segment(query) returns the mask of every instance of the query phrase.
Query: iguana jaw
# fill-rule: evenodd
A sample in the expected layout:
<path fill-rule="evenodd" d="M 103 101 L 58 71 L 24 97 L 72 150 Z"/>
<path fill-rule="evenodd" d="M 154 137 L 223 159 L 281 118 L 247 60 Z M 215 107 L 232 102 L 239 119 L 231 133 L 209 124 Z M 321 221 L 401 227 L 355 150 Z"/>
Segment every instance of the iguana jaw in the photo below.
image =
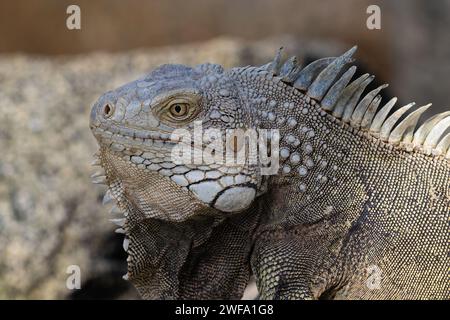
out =
<path fill-rule="evenodd" d="M 185 189 L 179 187 L 176 183 L 157 172 L 138 166 L 128 159 L 130 156 L 123 157 L 121 153 L 116 152 L 112 149 L 100 147 L 99 157 L 100 163 L 105 173 L 105 182 L 109 188 L 108 190 L 112 198 L 117 200 L 120 208 L 125 212 L 130 211 L 130 207 L 134 208 L 135 215 L 128 218 L 137 221 L 144 219 L 153 218 L 160 219 L 171 222 L 183 222 L 195 216 L 203 215 L 210 207 L 195 197 L 192 193 Z"/>

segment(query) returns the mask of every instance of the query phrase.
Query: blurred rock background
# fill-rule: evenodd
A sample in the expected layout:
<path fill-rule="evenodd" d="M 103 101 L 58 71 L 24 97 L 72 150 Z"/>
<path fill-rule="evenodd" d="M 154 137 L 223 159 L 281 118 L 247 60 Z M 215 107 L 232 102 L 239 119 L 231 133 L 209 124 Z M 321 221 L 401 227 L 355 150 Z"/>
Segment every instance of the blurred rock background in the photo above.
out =
<path fill-rule="evenodd" d="M 450 25 L 450 0 L 416 1 L 324 0 L 320 1 L 268 0 L 191 0 L 120 1 L 116 0 L 79 1 L 49 0 L 37 2 L 20 0 L 0 2 L 0 299 L 136 298 L 137 294 L 129 284 L 120 278 L 126 268 L 121 246 L 122 237 L 112 232 L 114 228 L 108 221 L 108 209 L 101 206 L 102 189 L 90 184 L 90 163 L 97 146 L 88 128 L 89 107 L 105 91 L 132 80 L 163 63 L 197 64 L 207 61 L 229 66 L 264 63 L 271 59 L 278 47 L 285 46 L 288 54 L 295 54 L 306 63 L 316 58 L 337 55 L 355 43 L 359 45 L 358 58 L 362 70 L 376 74 L 378 83 L 390 82 L 388 94 L 398 96 L 401 102 L 434 103 L 431 113 L 449 108 L 450 44 L 448 32 Z M 81 30 L 70 31 L 65 27 L 66 9 L 69 4 L 78 4 L 81 8 Z M 66 288 L 66 268 L 70 265 L 80 265 L 83 289 L 71 291 Z M 366 26 L 366 9 L 372 3 L 381 7 L 381 30 L 368 30 Z"/>

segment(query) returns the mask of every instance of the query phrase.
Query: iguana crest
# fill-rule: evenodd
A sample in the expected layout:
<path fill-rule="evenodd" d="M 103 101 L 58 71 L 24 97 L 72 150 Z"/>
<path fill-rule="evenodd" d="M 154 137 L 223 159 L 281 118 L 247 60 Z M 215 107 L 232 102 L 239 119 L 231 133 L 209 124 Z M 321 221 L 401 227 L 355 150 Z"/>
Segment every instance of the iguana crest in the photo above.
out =
<path fill-rule="evenodd" d="M 450 158 L 450 133 L 443 135 L 450 126 L 450 111 L 444 112 L 431 117 L 416 129 L 419 118 L 431 105 L 431 103 L 411 111 L 415 105 L 414 102 L 407 104 L 391 114 L 390 113 L 398 99 L 395 97 L 388 101 L 383 107 L 379 108 L 381 101 L 380 91 L 389 85 L 385 84 L 369 92 L 361 99 L 363 92 L 375 77 L 366 73 L 351 82 L 356 70 L 355 65 L 346 69 L 345 66 L 353 61 L 352 56 L 356 50 L 356 45 L 338 58 L 323 58 L 315 61 L 303 68 L 298 64 L 295 55 L 283 63 L 281 57 L 282 47 L 272 62 L 261 67 L 252 67 L 244 68 L 242 72 L 264 72 L 276 82 L 281 81 L 300 91 L 317 103 L 319 108 L 332 116 L 331 118 L 342 123 L 344 127 L 362 134 L 368 137 L 374 137 L 374 143 L 380 140 L 390 146 L 399 147 L 409 151 L 416 150 L 429 154 Z M 398 121 L 403 117 L 402 121 Z"/>

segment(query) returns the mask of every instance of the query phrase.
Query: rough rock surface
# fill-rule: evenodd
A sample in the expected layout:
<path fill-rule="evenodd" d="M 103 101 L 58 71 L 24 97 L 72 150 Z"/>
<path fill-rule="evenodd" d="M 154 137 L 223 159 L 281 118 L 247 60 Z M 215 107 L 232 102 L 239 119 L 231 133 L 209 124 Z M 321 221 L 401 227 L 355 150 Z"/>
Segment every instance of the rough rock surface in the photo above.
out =
<path fill-rule="evenodd" d="M 92 156 L 97 147 L 88 127 L 89 111 L 92 104 L 100 94 L 136 78 L 159 64 L 170 63 L 195 64 L 208 61 L 228 66 L 267 62 L 282 42 L 288 51 L 305 56 L 333 55 L 343 51 L 346 47 L 330 43 L 326 45 L 312 42 L 303 43 L 287 38 L 244 44 L 234 39 L 219 39 L 199 44 L 149 50 L 142 50 L 116 54 L 101 53 L 53 58 L 39 56 L 11 55 L 0 56 L 0 268 L 0 299 L 11 298 L 63 299 L 68 298 L 134 298 L 138 296 L 131 286 L 120 277 L 126 270 L 125 255 L 121 250 L 122 236 L 113 233 L 114 226 L 108 222 L 107 211 L 101 204 L 103 190 L 90 182 Z M 82 289 L 73 291 L 66 289 L 66 270 L 69 265 L 78 265 L 81 269 Z"/>

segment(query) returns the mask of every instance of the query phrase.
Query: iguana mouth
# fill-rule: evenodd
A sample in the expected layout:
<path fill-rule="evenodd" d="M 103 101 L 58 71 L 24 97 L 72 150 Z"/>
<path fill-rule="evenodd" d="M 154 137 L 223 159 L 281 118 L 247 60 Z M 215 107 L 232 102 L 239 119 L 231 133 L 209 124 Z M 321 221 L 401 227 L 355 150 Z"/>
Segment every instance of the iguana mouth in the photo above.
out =
<path fill-rule="evenodd" d="M 113 135 L 119 138 L 129 139 L 131 143 L 134 140 L 140 143 L 150 143 L 156 141 L 173 144 L 175 139 L 171 136 L 171 132 L 158 130 L 145 129 L 137 128 L 114 124 L 111 124 L 107 126 L 97 127 L 92 127 L 93 134 L 97 137 L 104 139 L 110 139 Z"/>

